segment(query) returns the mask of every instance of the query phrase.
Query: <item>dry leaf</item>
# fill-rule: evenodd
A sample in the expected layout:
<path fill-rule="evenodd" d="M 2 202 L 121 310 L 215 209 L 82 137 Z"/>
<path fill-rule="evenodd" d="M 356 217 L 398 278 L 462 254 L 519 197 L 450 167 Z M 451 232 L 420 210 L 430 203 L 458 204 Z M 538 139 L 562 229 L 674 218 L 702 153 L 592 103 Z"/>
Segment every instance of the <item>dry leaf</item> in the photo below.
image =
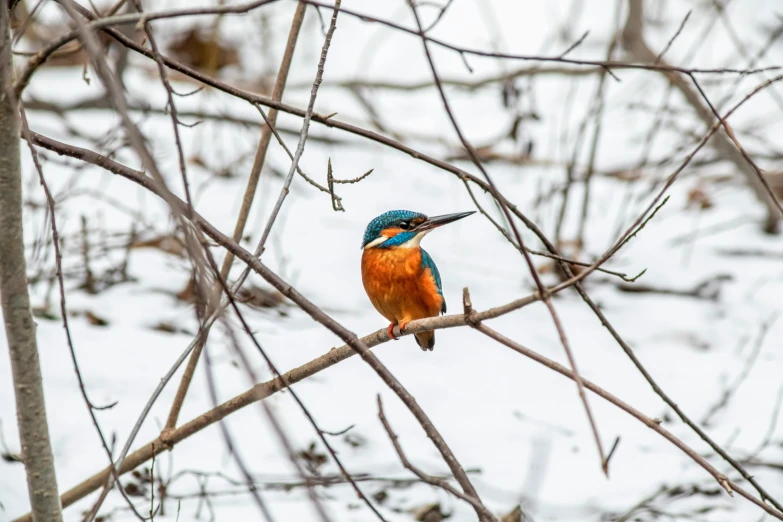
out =
<path fill-rule="evenodd" d="M 197 284 L 195 277 L 191 276 L 191 277 L 185 287 L 180 291 L 175 294 L 178 299 L 185 302 L 197 302 L 199 294 Z"/>
<path fill-rule="evenodd" d="M 517 505 L 512 511 L 501 517 L 500 522 L 523 522 L 521 506 Z"/>
<path fill-rule="evenodd" d="M 327 456 L 325 454 L 317 452 L 315 442 L 312 442 L 307 450 L 303 450 L 297 453 L 297 457 L 303 460 L 307 470 L 314 475 L 319 475 L 319 468 L 326 464 L 328 460 Z"/>
<path fill-rule="evenodd" d="M 186 32 L 176 41 L 171 45 L 169 50 L 174 59 L 198 70 L 213 73 L 226 66 L 239 64 L 239 59 L 238 51 L 233 47 L 226 44 L 222 44 L 215 38 L 205 36 L 200 28 L 196 27 Z"/>
<path fill-rule="evenodd" d="M 422 522 L 440 522 L 449 517 L 441 511 L 441 507 L 439 503 L 433 503 L 415 509 L 415 520 Z"/>
<path fill-rule="evenodd" d="M 699 187 L 693 187 L 688 193 L 686 207 L 687 208 L 697 207 L 703 210 L 711 208 L 714 205 L 711 199 L 703 188 Z"/>
<path fill-rule="evenodd" d="M 86 311 L 84 314 L 86 319 L 91 325 L 96 326 L 106 326 L 110 323 L 105 319 L 98 316 L 91 311 Z"/>

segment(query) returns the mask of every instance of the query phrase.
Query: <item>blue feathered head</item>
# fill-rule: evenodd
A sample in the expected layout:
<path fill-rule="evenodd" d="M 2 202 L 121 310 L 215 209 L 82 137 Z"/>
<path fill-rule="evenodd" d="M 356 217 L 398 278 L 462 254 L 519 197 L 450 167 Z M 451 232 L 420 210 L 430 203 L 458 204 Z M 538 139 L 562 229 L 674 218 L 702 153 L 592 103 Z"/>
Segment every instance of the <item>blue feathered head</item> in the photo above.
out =
<path fill-rule="evenodd" d="M 418 246 L 418 242 L 413 239 L 420 238 L 433 229 L 445 224 L 455 221 L 474 213 L 473 211 L 429 217 L 424 214 L 407 210 L 391 210 L 373 219 L 366 228 L 362 244 L 362 249 L 371 248 L 388 248 L 408 245 L 413 246 Z"/>

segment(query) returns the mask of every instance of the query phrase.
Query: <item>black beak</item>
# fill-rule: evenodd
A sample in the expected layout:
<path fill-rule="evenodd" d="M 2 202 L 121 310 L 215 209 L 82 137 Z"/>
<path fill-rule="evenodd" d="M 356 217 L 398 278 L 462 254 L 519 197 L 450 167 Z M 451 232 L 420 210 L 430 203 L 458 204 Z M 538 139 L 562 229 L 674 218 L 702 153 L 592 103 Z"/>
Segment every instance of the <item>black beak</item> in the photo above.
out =
<path fill-rule="evenodd" d="M 470 211 L 466 212 L 463 212 L 430 217 L 414 229 L 416 232 L 430 230 L 463 218 L 475 213 L 475 211 Z"/>

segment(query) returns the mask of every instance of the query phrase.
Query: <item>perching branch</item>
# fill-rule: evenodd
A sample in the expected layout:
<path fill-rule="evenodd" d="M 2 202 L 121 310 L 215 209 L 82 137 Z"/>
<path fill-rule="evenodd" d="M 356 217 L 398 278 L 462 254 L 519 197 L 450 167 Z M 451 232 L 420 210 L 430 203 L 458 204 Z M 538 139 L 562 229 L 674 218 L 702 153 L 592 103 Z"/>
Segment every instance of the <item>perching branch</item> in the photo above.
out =
<path fill-rule="evenodd" d="M 350 346 L 345 345 L 333 348 L 321 356 L 266 382 L 257 384 L 245 392 L 232 398 L 213 409 L 184 424 L 170 433 L 165 445 L 158 437 L 127 456 L 119 473 L 127 473 L 152 458 L 156 448 L 171 447 L 244 407 L 266 398 L 330 367 L 356 354 Z M 425 331 L 456 327 L 473 326 L 485 333 L 499 336 L 505 345 L 507 340 L 513 349 L 570 378 L 574 378 L 570 370 L 531 350 L 524 348 L 487 328 L 483 322 L 520 308 L 538 300 L 533 296 L 481 312 L 471 311 L 467 314 L 456 314 L 433 318 L 411 321 L 401 333 L 395 327 L 395 335 L 406 336 Z M 660 425 L 658 421 L 642 414 L 618 398 L 589 381 L 585 380 L 585 387 L 633 416 L 668 440 L 716 478 L 723 487 L 739 493 L 778 519 L 783 521 L 783 514 L 773 509 L 746 492 L 714 468 L 700 455 Z M 99 488 L 110 473 L 108 467 L 62 494 L 62 506 L 69 506 Z M 390 341 L 386 329 L 382 329 L 360 339 L 365 346 L 373 347 Z M 27 514 L 14 522 L 31 522 L 31 518 Z"/>
<path fill-rule="evenodd" d="M 531 257 L 515 224 L 509 208 L 504 202 L 492 179 L 480 161 L 473 147 L 465 137 L 451 108 L 442 85 L 424 33 L 422 24 L 413 0 L 408 0 L 421 37 L 425 55 L 431 71 L 444 107 L 452 126 L 469 155 L 472 161 L 486 179 L 490 192 L 499 205 L 512 231 L 517 244 L 540 295 L 549 312 L 571 367 L 576 377 L 577 390 L 585 411 L 597 448 L 603 472 L 608 476 L 608 464 L 595 420 L 583 387 L 581 377 L 577 369 L 576 361 L 559 317 L 550 299 L 546 289 L 534 265 Z M 466 494 L 476 494 L 466 489 Z"/>

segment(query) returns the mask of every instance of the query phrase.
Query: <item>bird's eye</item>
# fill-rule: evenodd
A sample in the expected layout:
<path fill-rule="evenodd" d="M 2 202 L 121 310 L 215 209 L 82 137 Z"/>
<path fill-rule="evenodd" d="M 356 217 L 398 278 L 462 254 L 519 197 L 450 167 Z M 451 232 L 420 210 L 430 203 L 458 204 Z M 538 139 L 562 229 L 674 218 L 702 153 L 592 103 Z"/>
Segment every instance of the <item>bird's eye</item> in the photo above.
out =
<path fill-rule="evenodd" d="M 410 226 L 410 222 L 406 221 L 401 221 L 399 224 L 399 228 L 400 228 L 404 230 L 408 230 Z"/>

